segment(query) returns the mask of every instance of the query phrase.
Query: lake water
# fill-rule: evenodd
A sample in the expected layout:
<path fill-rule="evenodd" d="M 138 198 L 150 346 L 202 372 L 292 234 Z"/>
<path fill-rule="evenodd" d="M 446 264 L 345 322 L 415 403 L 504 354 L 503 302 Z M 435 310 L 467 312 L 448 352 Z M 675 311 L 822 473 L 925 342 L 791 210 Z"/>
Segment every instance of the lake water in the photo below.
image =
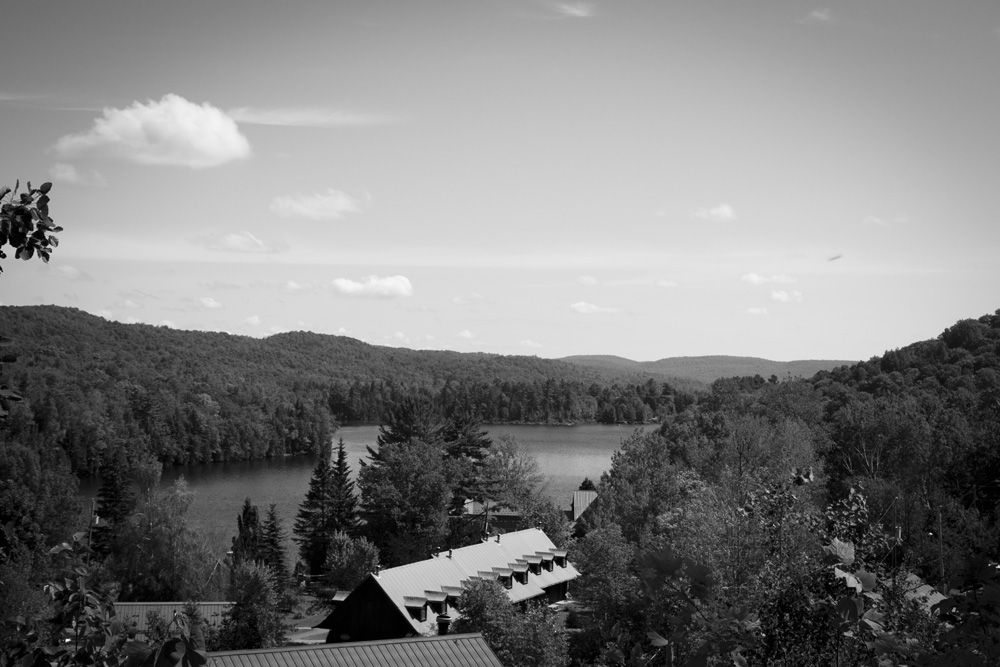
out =
<path fill-rule="evenodd" d="M 195 496 L 188 515 L 189 523 L 203 535 L 214 549 L 226 549 L 236 531 L 236 518 L 246 497 L 261 508 L 262 517 L 270 504 L 274 502 L 289 535 L 299 505 L 304 499 L 316 461 L 315 457 L 302 456 L 252 461 L 181 466 L 164 469 L 162 484 L 168 487 L 178 476 L 184 476 Z M 568 508 L 574 491 L 587 476 L 597 483 L 602 472 L 609 468 L 612 455 L 619 448 L 621 440 L 634 432 L 635 426 L 590 424 L 570 426 L 526 425 L 485 426 L 491 436 L 507 433 L 515 437 L 523 447 L 535 456 L 545 480 L 541 491 L 559 507 Z M 343 438 L 353 476 L 357 474 L 358 462 L 367 456 L 366 446 L 375 447 L 378 426 L 340 427 L 333 438 Z M 81 483 L 81 493 L 88 508 L 97 490 L 97 481 Z"/>

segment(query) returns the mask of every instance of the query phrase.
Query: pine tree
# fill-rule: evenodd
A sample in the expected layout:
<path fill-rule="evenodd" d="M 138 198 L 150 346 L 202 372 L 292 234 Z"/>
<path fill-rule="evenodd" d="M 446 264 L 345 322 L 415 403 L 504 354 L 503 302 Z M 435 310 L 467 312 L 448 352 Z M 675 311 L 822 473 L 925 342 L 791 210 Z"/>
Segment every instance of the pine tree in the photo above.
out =
<path fill-rule="evenodd" d="M 342 437 L 338 442 L 337 459 L 331 471 L 332 509 L 331 526 L 334 530 L 353 535 L 359 530 L 361 524 L 358 515 L 358 503 L 355 491 L 355 484 L 350 478 L 350 469 L 347 462 L 347 455 Z"/>
<path fill-rule="evenodd" d="M 285 544 L 286 535 L 277 513 L 275 504 L 271 504 L 262 527 L 260 550 L 260 556 L 263 562 L 271 568 L 280 587 L 286 586 L 289 578 L 289 572 L 286 561 Z"/>
<path fill-rule="evenodd" d="M 245 562 L 262 560 L 261 554 L 262 540 L 262 529 L 259 516 L 259 511 L 256 505 L 252 505 L 249 497 L 247 497 L 237 518 L 237 534 L 232 540 L 232 558 L 235 565 Z"/>
<path fill-rule="evenodd" d="M 315 575 L 320 573 L 325 560 L 331 535 L 335 530 L 332 526 L 333 489 L 332 485 L 333 471 L 330 446 L 325 445 L 314 470 L 305 499 L 300 506 L 293 528 L 294 538 L 299 545 L 300 558 L 306 563 L 311 574 Z"/>
<path fill-rule="evenodd" d="M 121 457 L 116 457 L 113 461 L 106 462 L 101 468 L 102 483 L 97 495 L 96 518 L 100 522 L 93 528 L 92 541 L 95 551 L 107 555 L 115 527 L 121 524 L 135 508 L 136 496 L 125 473 L 126 465 Z"/>

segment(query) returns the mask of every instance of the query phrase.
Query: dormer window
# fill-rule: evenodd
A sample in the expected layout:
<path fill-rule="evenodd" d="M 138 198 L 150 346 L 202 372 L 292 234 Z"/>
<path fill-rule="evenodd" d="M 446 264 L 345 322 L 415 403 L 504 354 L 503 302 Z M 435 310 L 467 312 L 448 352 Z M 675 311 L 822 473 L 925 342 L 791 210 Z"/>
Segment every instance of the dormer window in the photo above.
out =
<path fill-rule="evenodd" d="M 404 605 L 411 618 L 419 622 L 425 622 L 427 619 L 427 607 L 428 601 L 426 597 L 404 596 Z"/>
<path fill-rule="evenodd" d="M 507 589 L 512 589 L 514 572 L 511 568 L 494 568 L 494 572 L 496 572 L 499 582 Z"/>
<path fill-rule="evenodd" d="M 554 560 L 555 564 L 560 567 L 563 568 L 567 567 L 567 550 L 554 550 L 553 552 Z"/>
<path fill-rule="evenodd" d="M 539 575 L 541 571 L 541 565 L 542 561 L 541 557 L 537 556 L 526 556 L 525 559 L 527 561 L 531 574 Z"/>
<path fill-rule="evenodd" d="M 428 607 L 433 614 L 438 615 L 447 613 L 447 593 L 443 591 L 434 591 L 428 590 L 424 592 L 428 602 Z"/>
<path fill-rule="evenodd" d="M 519 562 L 510 566 L 513 573 L 513 579 L 520 584 L 527 584 L 527 581 L 529 566 L 526 562 L 520 561 Z"/>

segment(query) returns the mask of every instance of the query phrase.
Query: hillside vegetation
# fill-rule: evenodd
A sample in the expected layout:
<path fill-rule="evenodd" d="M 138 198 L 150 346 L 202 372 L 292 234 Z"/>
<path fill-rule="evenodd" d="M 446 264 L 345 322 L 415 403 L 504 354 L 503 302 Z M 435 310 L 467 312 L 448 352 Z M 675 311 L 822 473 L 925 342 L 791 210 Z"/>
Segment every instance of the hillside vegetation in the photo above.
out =
<path fill-rule="evenodd" d="M 719 355 L 707 356 L 671 357 L 644 363 L 615 356 L 599 355 L 579 355 L 559 359 L 568 363 L 605 372 L 647 374 L 652 377 L 663 375 L 699 381 L 708 384 L 720 378 L 758 375 L 767 378 L 773 375 L 780 379 L 812 376 L 818 372 L 830 370 L 842 366 L 849 366 L 857 362 L 845 360 L 795 360 L 786 362 L 774 361 L 760 358 Z"/>

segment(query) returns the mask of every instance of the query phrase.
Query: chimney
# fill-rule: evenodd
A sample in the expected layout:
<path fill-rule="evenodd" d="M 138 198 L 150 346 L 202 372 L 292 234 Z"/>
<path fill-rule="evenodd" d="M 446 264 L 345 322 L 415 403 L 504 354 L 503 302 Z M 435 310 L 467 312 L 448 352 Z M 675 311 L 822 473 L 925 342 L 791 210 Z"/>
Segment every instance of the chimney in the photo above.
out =
<path fill-rule="evenodd" d="M 496 536 L 496 543 L 500 544 L 500 535 L 499 532 Z"/>
<path fill-rule="evenodd" d="M 447 614 L 442 614 L 437 616 L 438 635 L 447 635 L 449 631 L 449 627 L 453 619 Z"/>

